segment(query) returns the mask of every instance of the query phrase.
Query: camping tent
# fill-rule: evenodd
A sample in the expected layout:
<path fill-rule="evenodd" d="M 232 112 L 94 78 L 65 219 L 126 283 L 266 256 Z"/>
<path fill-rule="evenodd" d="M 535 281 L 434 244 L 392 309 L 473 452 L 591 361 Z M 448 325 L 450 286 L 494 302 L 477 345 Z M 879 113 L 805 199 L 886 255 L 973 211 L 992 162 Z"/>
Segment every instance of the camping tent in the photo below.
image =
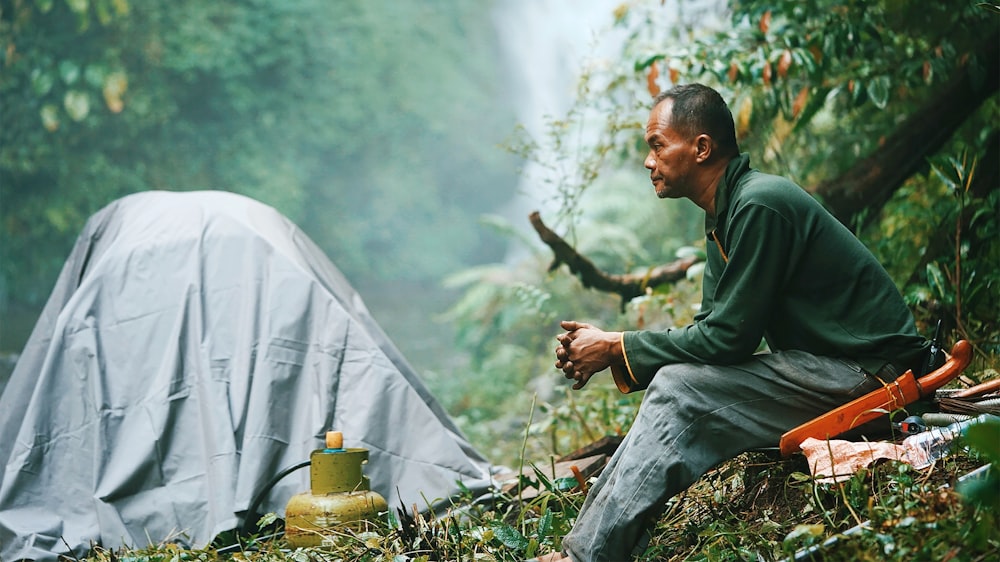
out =
<path fill-rule="evenodd" d="M 368 312 L 360 297 L 325 255 L 296 226 L 273 209 L 246 197 L 224 192 L 153 192 L 131 195 L 114 202 L 91 217 L 77 241 L 0 400 L 0 560 L 51 559 L 69 550 L 81 555 L 94 543 L 109 548 L 175 542 L 196 548 L 209 544 L 218 533 L 239 527 L 257 491 L 283 469 L 308 459 L 330 429 L 343 430 L 347 447 L 364 447 L 371 452 L 365 472 L 392 509 L 445 501 L 463 486 L 479 492 L 490 486 L 490 464 L 472 448 Z M 288 497 L 309 489 L 307 469 L 278 481 L 258 511 L 282 514 Z"/>

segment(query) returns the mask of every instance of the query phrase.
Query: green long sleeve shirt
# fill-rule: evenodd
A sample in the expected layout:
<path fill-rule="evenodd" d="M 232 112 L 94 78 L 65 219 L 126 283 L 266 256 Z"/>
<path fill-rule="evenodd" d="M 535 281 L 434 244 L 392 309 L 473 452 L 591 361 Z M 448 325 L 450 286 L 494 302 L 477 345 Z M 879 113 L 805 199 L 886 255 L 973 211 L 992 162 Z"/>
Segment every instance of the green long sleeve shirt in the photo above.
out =
<path fill-rule="evenodd" d="M 673 363 L 735 364 L 750 358 L 764 338 L 772 351 L 801 350 L 817 355 L 853 359 L 872 374 L 888 363 L 909 367 L 918 364 L 928 342 L 917 333 L 913 317 L 887 272 L 863 244 L 812 197 L 791 181 L 751 169 L 747 154 L 731 160 L 716 191 L 715 216 L 706 216 L 707 252 L 701 308 L 690 326 L 662 331 L 627 331 L 621 336 L 626 368 L 612 369 L 617 384 L 624 392 L 645 389 L 660 366 Z"/>

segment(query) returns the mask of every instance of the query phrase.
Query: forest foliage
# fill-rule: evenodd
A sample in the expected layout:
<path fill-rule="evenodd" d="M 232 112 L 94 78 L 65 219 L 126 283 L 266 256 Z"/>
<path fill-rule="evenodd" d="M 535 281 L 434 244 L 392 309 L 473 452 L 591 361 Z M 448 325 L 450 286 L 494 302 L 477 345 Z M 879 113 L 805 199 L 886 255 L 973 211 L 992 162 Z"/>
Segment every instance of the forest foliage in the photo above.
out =
<path fill-rule="evenodd" d="M 306 231 L 356 283 L 388 279 L 435 281 L 446 271 L 500 254 L 500 241 L 478 228 L 477 217 L 509 199 L 516 181 L 516 158 L 496 148 L 514 124 L 512 101 L 504 90 L 505 63 L 492 24 L 474 4 L 301 0 L 293 2 L 243 1 L 1 0 L 0 9 L 0 105 L 3 121 L 0 137 L 0 303 L 21 302 L 36 306 L 44 301 L 75 238 L 87 217 L 114 199 L 138 191 L 220 189 L 245 194 L 277 208 Z"/>
<path fill-rule="evenodd" d="M 609 329 L 657 328 L 689 322 L 701 298 L 697 268 L 677 284 L 654 288 L 623 306 L 615 296 L 586 289 L 565 269 L 549 270 L 551 254 L 535 240 L 521 239 L 525 258 L 511 263 L 489 242 L 516 230 L 496 217 L 477 218 L 513 194 L 512 160 L 533 155 L 532 146 L 545 142 L 577 170 L 561 179 L 559 211 L 545 219 L 599 266 L 610 272 L 638 272 L 704 249 L 700 212 L 685 201 L 655 202 L 642 169 L 642 127 L 653 91 L 696 79 L 718 88 L 733 108 L 742 146 L 758 169 L 789 176 L 808 190 L 840 176 L 878 148 L 963 71 L 981 79 L 998 69 L 983 65 L 977 48 L 1000 28 L 996 2 L 892 0 L 732 0 L 724 13 L 709 12 L 715 4 L 624 0 L 608 22 L 627 37 L 613 62 L 584 69 L 574 109 L 551 120 L 548 136 L 500 152 L 494 145 L 512 129 L 504 82 L 495 81 L 496 47 L 483 8 L 475 3 L 435 3 L 334 2 L 62 0 L 0 0 L 0 111 L 0 299 L 42 300 L 86 216 L 117 197 L 146 189 L 228 189 L 259 198 L 298 222 L 353 279 L 437 279 L 462 295 L 440 319 L 456 327 L 456 345 L 471 361 L 423 375 L 485 456 L 500 463 L 552 458 L 601 437 L 626 432 L 641 395 L 621 396 L 605 376 L 579 394 L 568 391 L 552 364 L 559 319 L 587 320 Z M 997 455 L 959 454 L 924 474 L 893 462 L 858 474 L 844 487 L 823 487 L 789 463 L 745 461 L 719 467 L 669 508 L 649 555 L 651 559 L 778 559 L 868 519 L 879 531 L 854 540 L 886 560 L 996 553 L 996 504 L 980 505 L 942 486 L 955 475 Z M 977 346 L 976 362 L 966 375 L 974 381 L 995 376 L 1000 350 L 1000 197 L 995 173 L 1000 106 L 993 90 L 893 192 L 888 200 L 850 218 L 852 227 L 887 267 L 927 334 L 938 317 L 947 321 L 946 343 L 963 336 Z M 389 560 L 400 554 L 438 558 L 519 559 L 557 547 L 583 497 L 574 485 L 536 477 L 551 492 L 530 505 L 509 504 L 509 511 L 464 509 L 462 516 L 411 522 L 348 540 L 358 559 Z M 178 554 L 170 548 L 133 554 L 133 559 L 216 558 L 212 552 Z M 678 25 L 662 25 L 664 9 L 687 8 Z M 598 135 L 581 134 L 585 116 L 600 115 Z M 274 559 L 311 559 L 309 554 L 274 551 Z M 98 551 L 94 560 L 119 559 L 118 554 Z M 473 254 L 481 264 L 462 267 Z"/>

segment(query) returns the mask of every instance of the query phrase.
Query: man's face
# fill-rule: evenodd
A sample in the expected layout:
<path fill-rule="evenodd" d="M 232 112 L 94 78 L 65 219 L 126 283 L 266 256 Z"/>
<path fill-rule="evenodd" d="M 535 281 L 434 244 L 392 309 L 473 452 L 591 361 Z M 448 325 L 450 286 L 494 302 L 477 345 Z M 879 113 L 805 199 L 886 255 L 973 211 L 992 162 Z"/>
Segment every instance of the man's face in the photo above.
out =
<path fill-rule="evenodd" d="M 646 130 L 645 139 L 650 149 L 643 165 L 650 170 L 651 181 L 659 198 L 675 198 L 690 197 L 694 182 L 692 176 L 695 167 L 697 150 L 695 140 L 683 137 L 669 125 L 673 100 L 668 98 L 659 103 L 651 110 Z"/>

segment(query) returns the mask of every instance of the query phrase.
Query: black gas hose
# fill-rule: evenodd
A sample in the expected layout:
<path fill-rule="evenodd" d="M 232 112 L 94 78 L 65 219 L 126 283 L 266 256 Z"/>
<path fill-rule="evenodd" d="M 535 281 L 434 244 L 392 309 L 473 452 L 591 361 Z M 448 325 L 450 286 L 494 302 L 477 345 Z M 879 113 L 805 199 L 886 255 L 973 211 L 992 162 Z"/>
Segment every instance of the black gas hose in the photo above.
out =
<path fill-rule="evenodd" d="M 281 479 L 295 471 L 310 465 L 311 461 L 307 460 L 285 469 L 280 472 L 267 483 L 254 497 L 247 511 L 240 534 L 245 537 L 247 537 L 260 530 L 257 526 L 258 517 L 256 510 L 263 500 L 271 490 Z"/>

